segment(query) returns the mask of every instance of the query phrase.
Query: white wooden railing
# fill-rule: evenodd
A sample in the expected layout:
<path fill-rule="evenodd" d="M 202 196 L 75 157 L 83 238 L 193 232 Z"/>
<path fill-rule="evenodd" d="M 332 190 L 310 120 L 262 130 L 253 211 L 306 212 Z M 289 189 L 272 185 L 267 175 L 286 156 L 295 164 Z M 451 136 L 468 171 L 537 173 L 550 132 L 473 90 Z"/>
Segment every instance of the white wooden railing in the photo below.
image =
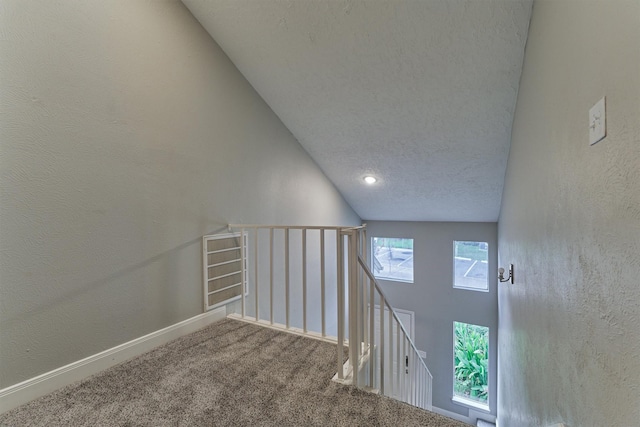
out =
<path fill-rule="evenodd" d="M 366 226 L 352 227 L 329 227 L 244 225 L 231 224 L 228 229 L 239 232 L 246 238 L 247 246 L 242 245 L 242 291 L 238 302 L 229 307 L 234 311 L 230 317 L 338 344 L 337 351 L 336 381 L 386 395 L 424 409 L 431 410 L 432 390 L 432 376 L 414 343 L 368 266 Z M 344 348 L 348 347 L 348 358 L 344 357 Z"/>

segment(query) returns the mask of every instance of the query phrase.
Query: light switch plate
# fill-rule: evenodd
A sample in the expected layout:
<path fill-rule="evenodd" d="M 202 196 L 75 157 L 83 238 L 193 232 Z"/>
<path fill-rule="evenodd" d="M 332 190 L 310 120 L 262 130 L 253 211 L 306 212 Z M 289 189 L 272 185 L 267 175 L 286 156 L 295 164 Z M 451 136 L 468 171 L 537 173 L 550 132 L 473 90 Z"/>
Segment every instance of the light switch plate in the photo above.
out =
<path fill-rule="evenodd" d="M 590 144 L 592 145 L 603 139 L 606 135 L 606 118 L 605 101 L 605 97 L 604 97 L 596 103 L 589 111 L 589 136 Z"/>

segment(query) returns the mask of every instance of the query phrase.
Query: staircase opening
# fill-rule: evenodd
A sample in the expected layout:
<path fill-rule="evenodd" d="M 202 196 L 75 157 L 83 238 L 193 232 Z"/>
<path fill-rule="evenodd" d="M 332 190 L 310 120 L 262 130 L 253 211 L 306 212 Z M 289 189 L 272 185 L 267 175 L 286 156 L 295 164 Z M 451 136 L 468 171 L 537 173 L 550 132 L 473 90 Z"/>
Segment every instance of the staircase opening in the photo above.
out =
<path fill-rule="evenodd" d="M 355 386 L 371 392 L 385 395 L 424 409 L 432 410 L 432 376 L 414 342 L 412 326 L 403 323 L 403 314 L 395 310 L 383 291 L 370 267 L 368 245 L 372 243 L 366 236 L 366 226 L 347 227 L 230 225 L 228 229 L 236 234 L 225 237 L 236 242 L 235 246 L 215 247 L 213 236 L 205 236 L 203 248 L 205 300 L 207 308 L 223 303 L 209 298 L 219 290 L 210 284 L 221 276 L 210 272 L 211 268 L 228 265 L 235 270 L 223 274 L 233 275 L 231 303 L 226 306 L 229 317 L 337 344 L 337 360 L 335 381 Z M 412 252 L 412 239 L 396 239 L 390 251 Z M 223 252 L 233 252 L 220 261 L 210 256 Z M 240 259 L 234 258 L 239 250 Z M 345 358 L 345 347 L 349 354 Z"/>

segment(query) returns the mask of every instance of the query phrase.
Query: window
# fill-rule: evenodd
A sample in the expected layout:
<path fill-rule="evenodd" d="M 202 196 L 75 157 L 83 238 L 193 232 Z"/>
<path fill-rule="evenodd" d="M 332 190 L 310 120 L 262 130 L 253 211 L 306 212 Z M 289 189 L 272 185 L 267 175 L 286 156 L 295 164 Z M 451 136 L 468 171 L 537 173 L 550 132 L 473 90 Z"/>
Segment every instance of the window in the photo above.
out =
<path fill-rule="evenodd" d="M 453 400 L 459 403 L 485 410 L 489 410 L 488 402 L 489 388 L 488 380 L 489 356 L 489 328 L 481 326 L 459 322 L 454 322 L 454 365 Z"/>
<path fill-rule="evenodd" d="M 414 275 L 413 266 L 413 239 L 405 238 L 400 238 L 372 237 L 372 263 L 374 276 L 380 279 L 412 283 Z"/>
<path fill-rule="evenodd" d="M 488 245 L 486 242 L 464 241 L 454 241 L 454 288 L 481 291 L 488 291 Z"/>

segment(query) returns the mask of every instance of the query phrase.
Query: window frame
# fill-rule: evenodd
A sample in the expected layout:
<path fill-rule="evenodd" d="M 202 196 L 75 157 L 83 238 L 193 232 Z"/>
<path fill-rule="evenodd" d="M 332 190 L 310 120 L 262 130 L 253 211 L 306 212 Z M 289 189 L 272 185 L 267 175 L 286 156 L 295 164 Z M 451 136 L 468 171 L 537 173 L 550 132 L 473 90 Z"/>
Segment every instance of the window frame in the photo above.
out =
<path fill-rule="evenodd" d="M 369 258 L 370 256 L 370 266 L 376 280 L 382 280 L 386 281 L 410 284 L 415 284 L 415 266 L 412 261 L 411 274 L 411 280 L 407 279 L 397 278 L 385 276 L 379 276 L 376 270 L 375 260 L 377 259 L 374 252 L 375 250 L 375 239 L 389 239 L 410 240 L 413 254 L 410 256 L 415 260 L 415 246 L 414 248 L 415 239 L 411 237 L 398 237 L 376 236 L 372 236 L 369 241 L 370 245 Z"/>
<path fill-rule="evenodd" d="M 453 288 L 455 289 L 479 292 L 489 292 L 489 253 L 490 255 L 489 246 L 490 248 L 489 242 L 484 241 L 468 240 L 453 240 L 452 255 L 452 276 Z M 486 261 L 469 259 L 467 260 L 475 261 L 469 269 L 465 275 L 473 268 L 478 261 L 486 263 L 487 267 L 487 272 L 485 284 L 485 288 L 481 288 L 470 286 L 465 286 L 461 284 L 457 284 L 456 278 L 457 278 L 456 260 L 462 258 L 457 256 L 456 255 L 456 243 L 477 243 L 486 245 L 486 249 L 487 257 Z"/>
<path fill-rule="evenodd" d="M 491 362 L 490 357 L 490 327 L 461 321 L 453 321 L 453 328 L 452 365 L 452 402 L 468 407 L 490 413 L 490 398 L 492 385 L 490 371 Z M 456 394 L 455 390 L 456 380 L 456 365 L 455 361 L 456 357 L 456 323 L 474 326 L 484 328 L 487 330 L 486 336 L 487 348 L 487 370 L 486 374 L 487 378 L 487 398 L 486 402 L 464 397 Z"/>

